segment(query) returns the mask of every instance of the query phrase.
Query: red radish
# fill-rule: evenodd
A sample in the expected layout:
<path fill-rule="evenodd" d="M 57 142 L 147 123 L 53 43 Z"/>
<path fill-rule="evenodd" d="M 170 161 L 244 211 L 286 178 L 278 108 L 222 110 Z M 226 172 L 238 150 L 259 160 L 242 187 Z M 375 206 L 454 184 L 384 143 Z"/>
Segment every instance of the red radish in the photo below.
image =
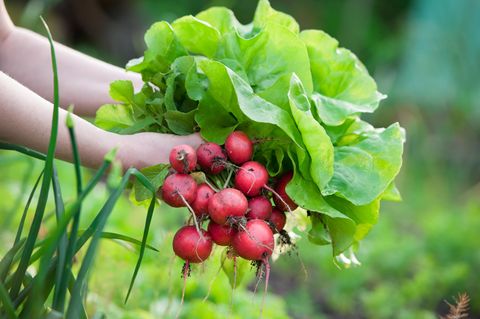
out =
<path fill-rule="evenodd" d="M 224 225 L 227 221 L 229 217 L 239 217 L 244 216 L 248 208 L 248 202 L 246 198 L 239 190 L 231 188 L 226 188 L 217 193 L 213 195 L 209 201 L 208 207 L 208 211 L 211 219 L 217 224 Z"/>
<path fill-rule="evenodd" d="M 241 191 L 248 196 L 258 196 L 260 193 L 262 188 L 267 185 L 269 175 L 267 171 L 263 165 L 254 161 L 250 161 L 243 164 L 237 172 L 235 178 L 235 187 Z"/>
<path fill-rule="evenodd" d="M 238 165 L 240 165 L 252 159 L 253 151 L 253 143 L 244 132 L 240 131 L 233 131 L 227 138 L 225 142 L 225 148 L 230 161 Z"/>
<path fill-rule="evenodd" d="M 286 214 L 275 207 L 274 207 L 270 218 L 269 221 L 273 224 L 274 228 L 273 232 L 276 233 L 276 232 L 280 232 L 283 230 L 286 223 Z"/>
<path fill-rule="evenodd" d="M 169 161 L 173 169 L 180 173 L 188 173 L 195 169 L 197 162 L 197 156 L 195 150 L 191 146 L 184 144 L 173 147 L 171 151 L 169 157 Z"/>
<path fill-rule="evenodd" d="M 249 211 L 247 212 L 246 217 L 249 219 L 259 219 L 268 220 L 270 217 L 272 213 L 272 205 L 271 203 L 266 197 L 262 196 L 256 196 L 258 197 L 251 198 L 248 202 Z"/>
<path fill-rule="evenodd" d="M 210 199 L 215 193 L 215 192 L 210 186 L 205 183 L 201 183 L 197 188 L 196 198 L 195 199 L 191 205 L 192 208 L 197 216 L 201 217 L 203 215 L 207 215 L 208 213 L 208 203 Z"/>
<path fill-rule="evenodd" d="M 163 185 L 161 189 L 162 193 L 162 197 L 165 202 L 169 205 L 173 207 L 183 207 L 195 200 L 197 191 L 197 185 L 195 181 L 191 176 L 187 174 L 176 173 L 171 175 L 166 178 Z"/>
<path fill-rule="evenodd" d="M 286 187 L 293 177 L 293 172 L 288 172 L 283 175 L 276 184 L 275 191 L 279 196 L 274 196 L 274 201 L 277 208 L 283 211 L 290 211 L 295 210 L 298 206 L 288 195 L 286 192 Z"/>
<path fill-rule="evenodd" d="M 264 260 L 272 254 L 274 246 L 274 239 L 272 231 L 265 221 L 258 219 L 254 219 L 247 222 L 244 229 L 240 230 L 234 235 L 232 245 L 236 253 L 241 257 L 248 260 Z"/>
<path fill-rule="evenodd" d="M 210 236 L 205 230 L 201 229 L 201 235 L 197 230 L 195 226 L 184 226 L 178 230 L 173 239 L 173 249 L 176 255 L 181 258 L 187 262 L 192 263 L 199 263 L 204 261 L 210 256 L 212 249 L 213 244 Z"/>
<path fill-rule="evenodd" d="M 203 170 L 208 173 L 213 174 L 217 174 L 225 169 L 225 162 L 227 161 L 227 157 L 222 149 L 218 144 L 209 142 L 201 144 L 198 148 L 196 152 L 197 158 L 198 163 Z"/>
<path fill-rule="evenodd" d="M 173 239 L 172 246 L 176 255 L 185 261 L 182 271 L 183 283 L 182 295 L 181 299 L 180 306 L 177 312 L 176 318 L 178 318 L 183 305 L 186 287 L 186 280 L 190 273 L 190 263 L 199 263 L 205 261 L 210 255 L 212 250 L 213 244 L 211 239 L 206 231 L 202 229 L 200 231 L 194 226 L 184 226 L 178 230 Z"/>
<path fill-rule="evenodd" d="M 234 233 L 234 231 L 231 226 L 227 225 L 220 225 L 212 221 L 211 220 L 208 226 L 208 232 L 210 236 L 214 243 L 221 246 L 227 246 L 231 245 L 232 240 Z"/>

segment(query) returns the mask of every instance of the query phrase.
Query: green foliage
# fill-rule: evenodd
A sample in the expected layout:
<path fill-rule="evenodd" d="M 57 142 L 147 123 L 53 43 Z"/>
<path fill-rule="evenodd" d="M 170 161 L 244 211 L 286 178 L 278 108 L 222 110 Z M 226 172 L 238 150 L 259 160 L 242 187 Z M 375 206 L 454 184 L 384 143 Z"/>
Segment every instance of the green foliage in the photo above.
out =
<path fill-rule="evenodd" d="M 322 31 L 312 30 L 306 30 L 299 35 L 307 47 L 310 60 L 313 81 L 315 92 L 312 98 L 317 109 L 318 114 L 321 120 L 327 125 L 335 126 L 340 125 L 349 117 L 357 113 L 371 113 L 377 108 L 379 103 L 385 96 L 379 93 L 375 81 L 371 78 L 363 65 L 353 53 L 344 48 L 338 48 L 338 41 Z"/>
<path fill-rule="evenodd" d="M 59 101 L 59 89 L 54 44 L 46 23 L 42 19 L 46 28 L 51 50 L 54 87 L 54 106 L 50 139 L 47 155 L 39 154 L 23 147 L 4 144 L 0 145 L 5 149 L 15 150 L 44 161 L 43 169 L 32 190 L 21 218 L 12 247 L 6 253 L 0 262 L 1 270 L 0 299 L 1 297 L 0 315 L 7 314 L 9 318 L 50 318 L 54 317 L 85 318 L 84 302 L 88 280 L 100 239 L 105 236 L 103 230 L 116 202 L 123 193 L 131 176 L 135 176 L 138 181 L 150 191 L 151 203 L 148 211 L 142 240 L 140 244 L 140 252 L 127 296 L 131 291 L 145 251 L 147 238 L 156 198 L 155 197 L 156 188 L 136 169 L 130 168 L 118 183 L 113 183 L 111 193 L 103 206 L 84 232 L 78 237 L 82 204 L 106 172 L 115 156 L 115 150 L 110 151 L 105 157 L 103 164 L 83 189 L 80 161 L 72 120 L 68 115 L 66 122 L 72 147 L 76 185 L 76 200 L 68 205 L 64 202 L 54 157 L 58 127 Z M 45 239 L 39 240 L 41 227 L 43 227 L 51 184 L 54 196 L 55 222 Z M 21 238 L 29 206 L 41 179 L 41 186 L 36 208 L 27 237 Z M 88 248 L 76 276 L 72 272 L 73 260 L 78 251 L 90 240 Z M 110 237 L 126 240 L 129 236 L 113 235 L 109 233 Z M 28 269 L 33 266 L 37 268 L 34 274 Z M 54 296 L 49 301 L 52 290 Z M 111 174 L 115 174 L 114 168 Z M 51 301 L 51 307 L 47 306 Z"/>
<path fill-rule="evenodd" d="M 477 230 L 480 225 L 479 205 L 477 192 L 461 199 L 455 199 L 444 187 L 452 187 L 448 180 L 431 178 L 420 181 L 412 175 L 401 184 L 405 190 L 403 203 L 383 207 L 389 213 L 382 215 L 381 221 L 369 235 L 369 240 L 362 242 L 362 247 L 357 254 L 362 266 L 342 270 L 327 262 L 329 258 L 328 252 L 321 250 L 312 250 L 310 246 L 303 242 L 299 242 L 299 253 L 308 270 L 308 280 L 292 270 L 297 268 L 295 259 L 280 259 L 273 267 L 274 273 L 272 281 L 280 287 L 289 287 L 282 292 L 292 314 L 299 318 L 326 318 L 319 313 L 332 313 L 339 318 L 359 317 L 384 319 L 403 318 L 438 318 L 439 314 L 448 313 L 448 307 L 443 303 L 460 292 L 466 292 L 472 299 L 470 317 L 474 318 L 480 309 L 480 293 L 477 286 L 479 275 L 475 270 L 480 266 L 480 256 L 476 254 L 478 243 Z M 291 290 L 292 282 L 297 282 L 296 288 Z"/>
<path fill-rule="evenodd" d="M 375 82 L 363 65 L 353 53 L 338 46 L 338 42 L 324 32 L 316 30 L 299 31 L 299 26 L 293 17 L 273 9 L 267 0 L 260 0 L 252 24 L 242 25 L 228 9 L 220 7 L 209 8 L 195 16 L 184 16 L 170 23 L 163 21 L 153 24 L 145 35 L 146 50 L 143 57 L 130 61 L 127 66 L 128 70 L 141 73 L 145 84 L 140 92 L 134 94 L 132 85 L 122 80 L 111 84 L 111 96 L 122 104 L 104 106 L 98 111 L 96 124 L 105 129 L 123 133 L 141 131 L 168 132 L 184 135 L 198 130 L 205 139 L 222 144 L 229 133 L 237 129 L 243 130 L 251 137 L 266 140 L 256 148 L 255 158 L 263 162 L 275 176 L 295 167 L 296 183 L 286 191 L 303 207 L 326 221 L 315 225 L 325 228 L 327 240 L 311 238 L 312 242 L 330 242 L 334 247 L 333 251 L 336 256 L 361 239 L 376 221 L 378 209 L 367 212 L 368 207 L 378 207 L 378 199 L 388 199 L 381 196 L 393 181 L 401 166 L 404 138 L 403 129 L 396 123 L 385 129 L 375 129 L 359 119 L 361 113 L 372 113 L 384 97 L 379 93 Z M 324 197 L 333 195 L 346 200 L 355 208 L 344 211 L 345 205 L 334 209 Z M 309 195 L 297 200 L 296 195 L 309 189 Z M 359 213 L 353 219 L 349 214 L 358 208 Z M 362 228 L 362 236 L 355 235 Z M 143 198 L 136 193 L 137 201 Z"/>
<path fill-rule="evenodd" d="M 388 106 L 375 113 L 372 124 L 387 125 L 395 117 L 409 130 L 409 139 L 402 179 L 398 184 L 402 190 L 404 201 L 396 205 L 383 204 L 379 223 L 357 254 L 363 266 L 340 271 L 330 264 L 331 256 L 327 250 L 316 250 L 304 241 L 299 241 L 300 256 L 309 272 L 304 279 L 297 258 L 283 258 L 274 264 L 270 290 L 282 295 L 283 302 L 270 292 L 265 312 L 273 318 L 286 317 L 286 307 L 291 317 L 315 319 L 336 318 L 437 318 L 448 311 L 444 302 L 461 291 L 467 291 L 472 298 L 471 318 L 479 317 L 478 270 L 479 192 L 463 182 L 478 182 L 478 116 L 480 108 L 475 105 L 478 93 L 478 22 L 474 1 L 447 1 L 441 4 L 435 0 L 406 1 L 402 0 L 362 2 L 327 0 L 323 1 L 280 1 L 275 4 L 298 17 L 302 27 L 322 27 L 356 53 L 374 73 L 383 91 L 393 85 Z M 180 212 L 161 207 L 154 216 L 149 240 L 161 253 L 147 252 L 134 291 L 127 305 L 123 304 L 137 252 L 135 246 L 117 241 L 102 241 L 90 281 L 86 309 L 91 318 L 101 318 L 102 311 L 109 318 L 161 318 L 171 299 L 170 315 L 174 316 L 181 291 L 180 262 L 172 263 L 169 230 L 181 225 Z M 16 203 L 25 203 L 29 193 L 42 169 L 37 161 L 7 152 L 0 152 L 0 194 L 1 256 L 9 249 L 15 234 L 11 226 L 19 223 L 22 210 Z M 182 313 L 187 318 L 211 318 L 213 312 L 228 317 L 257 317 L 256 307 L 250 301 L 260 299 L 259 293 L 254 297 L 240 286 L 236 292 L 234 314 L 229 313 L 230 285 L 222 272 L 215 281 L 208 301 L 202 301 L 214 276 L 215 267 L 196 268 L 188 282 L 187 300 Z M 310 100 L 314 115 L 320 118 L 334 146 L 347 145 L 361 137 L 354 131 L 367 123 L 348 119 L 350 112 L 367 112 L 372 106 L 352 104 L 339 100 L 330 102 L 327 96 L 319 97 L 315 91 Z M 146 23 L 162 18 L 171 21 L 176 17 L 200 10 L 214 2 L 181 0 L 171 1 L 144 0 L 135 2 L 135 8 L 125 7 L 129 14 L 143 10 L 144 15 L 134 15 L 130 19 Z M 144 209 L 130 205 L 125 198 L 120 198 L 106 226 L 108 231 L 140 238 L 143 225 Z M 200 20 L 207 21 L 223 35 L 234 29 L 245 29 L 228 9 L 213 8 L 196 16 Z M 86 228 L 108 196 L 108 190 L 100 183 L 82 205 L 82 229 Z M 256 94 L 285 110 L 290 109 L 287 96 L 278 92 L 289 89 L 290 76 L 283 76 L 271 87 Z M 285 152 L 265 146 L 258 158 L 267 163 L 271 173 L 290 168 Z M 66 205 L 75 198 L 73 167 L 58 162 L 57 167 Z M 221 0 L 213 3 L 232 7 L 241 21 L 246 21 L 254 7 L 253 1 Z M 313 239 L 331 241 L 318 213 L 312 219 Z M 53 225 L 53 202 L 49 199 L 41 235 Z M 392 182 L 381 196 L 385 200 L 400 200 L 398 191 Z M 223 116 L 214 100 L 201 106 L 211 110 L 211 117 Z M 159 95 L 148 102 L 148 107 L 159 108 L 163 98 Z M 235 119 L 227 113 L 224 119 L 225 129 L 236 124 Z M 58 28 L 63 28 L 64 6 L 60 14 L 55 16 Z M 122 61 L 130 55 L 117 56 L 122 49 L 99 56 L 117 55 L 115 61 Z M 163 121 L 159 111 L 157 116 L 142 123 L 157 123 Z M 31 207 L 26 218 L 26 228 L 30 224 L 33 211 Z M 129 35 L 124 34 L 121 42 L 130 47 Z M 74 267 L 76 272 L 83 253 L 81 249 Z M 105 45 L 106 37 L 96 37 L 97 44 Z M 34 156 L 44 158 L 43 154 L 21 149 Z M 128 122 L 120 131 L 124 133 L 134 123 Z M 63 41 L 73 44 L 83 36 Z M 407 40 L 400 37 L 405 29 L 409 34 Z M 28 13 L 36 22 L 39 13 Z M 88 170 L 84 176 L 85 183 L 91 175 Z M 137 112 L 138 122 L 146 116 Z M 7 2 L 5 6 L 19 6 L 14 2 Z M 18 148 L 0 143 L 1 147 Z M 203 92 L 199 84 L 196 94 Z M 79 49 L 87 50 L 83 42 Z M 106 120 L 115 118 L 111 113 Z"/>
<path fill-rule="evenodd" d="M 168 173 L 169 165 L 165 164 L 158 164 L 158 165 L 142 169 L 141 171 L 143 175 L 147 178 L 154 188 L 155 189 L 159 189 L 163 184 L 163 182 Z M 134 183 L 134 187 L 135 201 L 139 202 L 143 202 L 151 198 L 151 191 L 147 188 L 140 182 L 137 179 Z"/>
<path fill-rule="evenodd" d="M 403 143 L 404 139 L 404 131 L 398 124 L 394 124 L 386 129 L 359 133 L 362 135 L 357 143 L 335 147 L 335 154 L 334 173 L 332 178 L 322 192 L 323 195 L 339 194 L 356 205 L 364 205 L 370 203 L 384 192 L 399 172 L 402 162 Z"/>

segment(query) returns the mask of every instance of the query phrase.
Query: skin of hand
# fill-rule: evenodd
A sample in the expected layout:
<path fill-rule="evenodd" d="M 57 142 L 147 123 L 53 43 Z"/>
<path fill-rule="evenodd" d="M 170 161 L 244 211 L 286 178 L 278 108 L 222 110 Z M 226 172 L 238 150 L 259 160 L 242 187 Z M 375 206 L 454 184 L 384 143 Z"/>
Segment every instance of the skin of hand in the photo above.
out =
<path fill-rule="evenodd" d="M 179 136 L 171 134 L 162 134 L 145 132 L 132 135 L 127 135 L 121 136 L 128 141 L 127 142 L 128 147 L 124 149 L 120 149 L 118 155 L 119 158 L 123 159 L 124 167 L 146 167 L 158 164 L 159 163 L 169 163 L 168 157 L 172 148 L 177 145 L 184 144 L 190 145 L 195 149 L 204 142 L 199 134 L 193 134 L 186 136 Z M 148 148 L 144 146 L 148 144 Z"/>
<path fill-rule="evenodd" d="M 140 168 L 155 165 L 159 163 L 168 163 L 169 150 L 174 146 L 180 144 L 188 144 L 195 148 L 203 142 L 198 133 L 186 136 L 177 136 L 168 134 L 148 133 L 139 133 L 131 135 L 120 135 L 102 130 L 89 122 L 75 115 L 72 115 L 82 165 L 93 168 L 100 167 L 104 157 L 113 147 L 118 149 L 117 156 L 124 168 L 133 167 Z M 50 136 L 53 105 L 4 73 L 0 71 L 0 140 L 25 146 L 41 152 L 46 153 Z M 59 115 L 58 136 L 57 140 L 56 157 L 68 161 L 72 160 L 71 146 L 67 128 L 65 124 L 68 112 L 60 108 Z"/>
<path fill-rule="evenodd" d="M 25 146 L 44 153 L 47 151 L 50 135 L 53 106 L 50 102 L 53 98 L 53 75 L 51 70 L 50 49 L 47 39 L 27 30 L 15 27 L 7 14 L 3 0 L 0 0 L 0 140 Z M 195 148 L 202 143 L 201 135 L 177 136 L 168 134 L 148 133 L 141 133 L 130 135 L 121 135 L 104 131 L 77 116 L 73 115 L 75 129 L 82 165 L 93 168 L 100 166 L 106 153 L 114 148 L 118 148 L 117 156 L 124 168 L 133 167 L 139 168 L 168 162 L 169 151 L 174 146 L 180 144 L 188 144 Z M 111 81 L 122 79 L 131 79 L 137 89 L 143 84 L 139 75 L 127 73 L 121 69 L 87 56 L 56 43 L 55 45 L 58 63 L 60 88 L 60 106 L 75 105 L 74 112 L 80 115 L 93 116 L 100 105 L 113 102 L 108 94 L 108 86 Z M 59 117 L 59 127 L 56 152 L 58 158 L 72 162 L 72 154 L 69 136 L 65 123 L 67 112 L 60 108 Z"/>
<path fill-rule="evenodd" d="M 75 113 L 82 116 L 94 116 L 99 106 L 114 102 L 109 95 L 109 84 L 115 80 L 130 80 L 138 91 L 144 83 L 138 73 L 127 72 L 123 69 L 93 58 L 55 42 L 58 72 L 60 83 L 60 107 L 67 107 L 71 104 L 75 104 Z M 44 37 L 31 31 L 14 26 L 9 17 L 2 0 L 0 2 L 0 70 L 4 72 L 36 93 L 53 103 L 53 75 L 51 67 L 51 60 L 48 40 Z"/>

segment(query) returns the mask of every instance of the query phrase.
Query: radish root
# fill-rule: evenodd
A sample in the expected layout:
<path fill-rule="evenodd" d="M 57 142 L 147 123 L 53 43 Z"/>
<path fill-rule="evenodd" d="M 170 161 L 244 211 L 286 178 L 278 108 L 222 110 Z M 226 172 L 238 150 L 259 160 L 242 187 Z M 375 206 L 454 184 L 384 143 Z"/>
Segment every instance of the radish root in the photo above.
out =
<path fill-rule="evenodd" d="M 262 266 L 265 267 L 265 283 L 264 292 L 260 309 L 260 319 L 262 316 L 265 303 L 265 298 L 268 290 L 268 286 L 270 273 L 270 265 L 268 259 L 268 257 L 264 257 L 262 260 Z"/>
<path fill-rule="evenodd" d="M 197 220 L 196 215 L 193 209 L 190 205 L 186 200 L 182 194 L 178 193 L 177 194 L 179 195 L 183 202 L 190 212 L 192 217 L 197 231 L 202 240 L 205 240 L 205 237 L 204 237 L 202 232 L 201 232 L 199 224 Z"/>
<path fill-rule="evenodd" d="M 292 209 L 290 207 L 285 201 L 274 189 L 267 185 L 264 185 L 264 188 L 271 192 L 274 196 L 278 198 L 282 203 L 283 204 L 287 207 L 288 212 L 292 213 Z"/>
<path fill-rule="evenodd" d="M 175 318 L 178 319 L 180 315 L 184 302 L 185 293 L 186 289 L 186 281 L 188 276 L 190 276 L 190 274 L 191 270 L 189 261 L 186 261 L 183 266 L 182 273 L 183 280 L 183 284 L 181 300 L 180 305 Z"/>

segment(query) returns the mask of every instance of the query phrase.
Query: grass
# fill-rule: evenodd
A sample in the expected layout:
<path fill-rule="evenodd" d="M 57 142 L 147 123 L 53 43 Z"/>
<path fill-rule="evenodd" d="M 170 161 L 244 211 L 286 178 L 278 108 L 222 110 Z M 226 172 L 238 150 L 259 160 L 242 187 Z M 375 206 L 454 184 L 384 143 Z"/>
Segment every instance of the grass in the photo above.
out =
<path fill-rule="evenodd" d="M 13 150 L 43 161 L 43 169 L 30 194 L 18 226 L 12 247 L 6 252 L 1 261 L 0 308 L 0 316 L 5 315 L 9 318 L 40 318 L 46 316 L 64 314 L 68 318 L 83 318 L 87 316 L 84 306 L 88 281 L 101 238 L 107 237 L 139 244 L 140 252 L 131 281 L 127 296 L 130 295 L 146 249 L 149 228 L 156 202 L 155 189 L 144 175 L 134 168 L 128 169 L 119 182 L 113 186 L 106 202 L 87 228 L 80 235 L 79 230 L 82 206 L 89 195 L 105 175 L 114 160 L 115 151 L 110 152 L 105 158 L 103 164 L 83 188 L 81 166 L 71 115 L 67 116 L 67 123 L 59 123 L 59 98 L 58 77 L 54 44 L 47 24 L 43 21 L 48 37 L 51 51 L 54 86 L 54 107 L 48 153 L 44 155 L 18 145 L 0 144 L 0 149 Z M 141 243 L 125 235 L 102 232 L 115 205 L 127 186 L 131 177 L 135 178 L 152 193 Z M 59 125 L 67 125 L 73 154 L 76 185 L 76 200 L 67 204 L 62 197 L 62 188 L 56 167 L 54 156 Z M 55 225 L 48 230 L 48 234 L 44 239 L 39 240 L 40 233 L 48 218 L 45 214 L 52 185 L 54 202 Z M 26 237 L 22 237 L 29 208 L 34 199 L 38 184 L 40 188 L 35 211 Z M 73 259 L 86 242 L 90 242 L 77 273 L 73 273 Z M 30 267 L 36 267 L 35 273 L 30 271 Z"/>

